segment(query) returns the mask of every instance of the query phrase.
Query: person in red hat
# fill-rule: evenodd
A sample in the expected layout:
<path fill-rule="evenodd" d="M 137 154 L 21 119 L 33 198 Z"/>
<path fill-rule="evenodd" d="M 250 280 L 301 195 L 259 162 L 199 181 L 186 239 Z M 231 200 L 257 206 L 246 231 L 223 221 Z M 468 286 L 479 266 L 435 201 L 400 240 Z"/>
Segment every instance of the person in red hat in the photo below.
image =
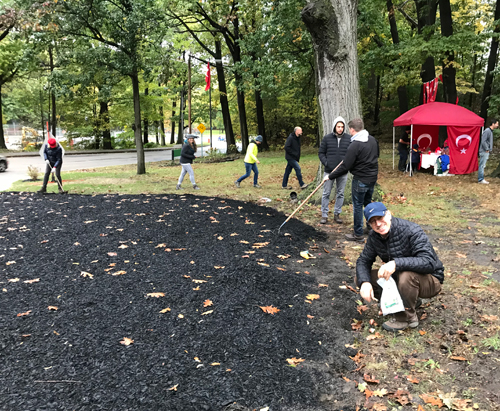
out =
<path fill-rule="evenodd" d="M 46 169 L 44 177 L 42 189 L 38 190 L 39 193 L 46 193 L 47 185 L 51 171 L 54 171 L 57 179 L 59 183 L 58 188 L 59 193 L 63 193 L 64 191 L 62 187 L 61 172 L 62 163 L 63 157 L 63 152 L 62 148 L 54 138 L 49 138 L 45 147 L 43 154 L 46 165 Z"/>

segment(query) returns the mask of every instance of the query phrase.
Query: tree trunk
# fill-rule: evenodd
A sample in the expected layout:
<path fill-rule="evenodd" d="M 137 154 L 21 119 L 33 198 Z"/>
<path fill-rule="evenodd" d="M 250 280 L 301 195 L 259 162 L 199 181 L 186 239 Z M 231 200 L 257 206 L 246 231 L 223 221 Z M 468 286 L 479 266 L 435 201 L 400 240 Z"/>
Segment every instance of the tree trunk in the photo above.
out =
<path fill-rule="evenodd" d="M 139 81 L 138 74 L 136 73 L 130 76 L 131 78 L 133 90 L 134 117 L 134 135 L 136 144 L 137 154 L 137 174 L 144 174 L 146 173 L 144 152 L 142 139 L 141 126 L 141 119 L 140 98 Z"/>
<path fill-rule="evenodd" d="M 7 149 L 5 141 L 3 125 L 3 120 L 2 101 L 2 85 L 0 82 L 0 149 Z"/>
<path fill-rule="evenodd" d="M 103 149 L 112 149 L 111 134 L 110 127 L 109 114 L 109 110 L 108 101 L 100 101 L 100 112 L 99 114 L 102 131 L 102 135 Z"/>
<path fill-rule="evenodd" d="M 51 125 L 52 131 L 51 131 L 53 139 L 54 138 L 56 138 L 56 128 L 57 124 L 56 109 L 56 97 L 53 91 L 51 89 L 51 94 L 52 116 L 52 120 Z M 49 47 L 49 58 L 50 72 L 53 73 L 55 66 L 54 68 L 53 52 L 52 47 Z"/>
<path fill-rule="evenodd" d="M 446 59 L 443 63 L 443 79 L 445 102 L 456 104 L 457 95 L 456 84 L 456 70 L 453 64 L 454 62 L 454 50 L 446 50 Z M 440 0 L 439 5 L 440 9 L 441 31 L 442 35 L 446 37 L 451 37 L 453 33 L 452 14 L 451 9 L 450 0 Z"/>
<path fill-rule="evenodd" d="M 101 126 L 100 122 L 101 120 L 99 115 L 97 112 L 97 106 L 95 102 L 94 101 L 92 108 L 93 122 L 93 133 L 95 137 L 94 146 L 93 148 L 97 150 L 100 146 L 101 130 Z M 95 93 L 95 87 L 94 89 L 94 95 Z"/>
<path fill-rule="evenodd" d="M 381 100 L 380 93 L 381 95 L 380 79 L 380 75 L 377 75 L 376 80 L 376 89 L 375 98 L 374 119 L 374 123 L 373 125 L 375 126 L 379 124 L 380 114 L 380 106 Z"/>
<path fill-rule="evenodd" d="M 215 45 L 216 50 L 215 53 L 216 69 L 218 82 L 220 101 L 226 140 L 227 151 L 229 154 L 229 147 L 236 144 L 235 141 L 234 135 L 227 96 L 226 82 L 225 78 L 225 74 L 222 61 L 222 55 L 221 40 L 216 40 Z"/>
<path fill-rule="evenodd" d="M 494 72 L 496 65 L 498 49 L 498 37 L 493 37 L 491 42 L 490 53 L 488 59 L 487 67 L 484 84 L 481 102 L 481 109 L 480 116 L 484 119 L 486 127 L 487 116 L 488 118 L 489 99 L 491 95 Z M 500 18 L 500 0 L 497 0 L 495 12 L 494 21 L 498 21 Z M 500 24 L 496 24 L 494 30 L 495 34 L 500 32 Z"/>
<path fill-rule="evenodd" d="M 267 139 L 265 128 L 265 123 L 263 103 L 260 90 L 257 86 L 255 89 L 255 95 L 256 111 L 258 130 L 258 134 L 263 137 L 262 148 L 268 150 L 269 146 Z"/>
<path fill-rule="evenodd" d="M 165 138 L 165 122 L 164 115 L 163 106 L 160 106 L 159 108 L 160 120 L 160 126 L 161 138 L 160 136 L 161 142 L 161 146 L 165 146 L 166 145 Z"/>
<path fill-rule="evenodd" d="M 176 102 L 175 100 L 172 104 L 172 110 L 171 129 L 171 133 L 170 144 L 174 144 L 175 142 L 175 128 L 176 124 L 174 120 L 173 119 L 175 115 Z"/>
<path fill-rule="evenodd" d="M 184 129 L 183 131 L 184 126 L 183 122 L 184 118 L 184 111 L 185 107 L 184 98 L 184 87 L 181 91 L 180 108 L 179 125 L 178 129 L 178 133 L 177 144 L 182 144 L 183 142 L 183 137 Z"/>
<path fill-rule="evenodd" d="M 389 23 L 390 23 L 390 28 L 392 40 L 394 45 L 399 45 L 399 37 L 397 25 L 394 8 L 392 0 L 387 0 L 386 2 L 387 6 Z M 406 86 L 399 86 L 397 90 L 398 95 L 399 107 L 399 114 L 401 115 L 407 111 L 408 111 L 408 99 Z"/>
<path fill-rule="evenodd" d="M 144 128 L 143 133 L 144 131 L 144 136 L 143 140 L 144 144 L 150 143 L 149 142 L 149 123 L 147 115 L 145 115 L 144 118 Z M 147 100 L 148 92 L 148 87 L 146 87 L 144 91 L 144 95 Z"/>
<path fill-rule="evenodd" d="M 333 122 L 336 117 L 341 115 L 348 121 L 361 116 L 361 99 L 360 95 L 357 53 L 357 0 L 315 0 L 305 6 L 301 13 L 303 21 L 311 34 L 315 51 L 316 67 L 316 89 L 318 98 L 320 117 L 320 135 L 324 135 L 326 131 L 333 130 Z"/>

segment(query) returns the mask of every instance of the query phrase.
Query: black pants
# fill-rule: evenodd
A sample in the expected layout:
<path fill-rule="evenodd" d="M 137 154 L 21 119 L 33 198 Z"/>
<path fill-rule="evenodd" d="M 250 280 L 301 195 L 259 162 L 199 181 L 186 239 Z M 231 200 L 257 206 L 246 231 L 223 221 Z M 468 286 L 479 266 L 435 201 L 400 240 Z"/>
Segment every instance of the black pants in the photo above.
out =
<path fill-rule="evenodd" d="M 51 172 L 53 167 L 52 167 L 47 164 L 43 181 L 43 188 L 46 188 L 49 178 Z M 61 188 L 62 188 L 61 170 L 62 164 L 59 164 L 56 168 L 56 178 L 59 182 L 58 187 Z M 59 186 L 60 183 L 60 187 Z"/>
<path fill-rule="evenodd" d="M 408 157 L 408 150 L 404 149 L 406 150 L 399 150 L 399 155 L 400 157 L 398 165 L 398 169 L 403 172 L 406 171 L 406 165 Z"/>

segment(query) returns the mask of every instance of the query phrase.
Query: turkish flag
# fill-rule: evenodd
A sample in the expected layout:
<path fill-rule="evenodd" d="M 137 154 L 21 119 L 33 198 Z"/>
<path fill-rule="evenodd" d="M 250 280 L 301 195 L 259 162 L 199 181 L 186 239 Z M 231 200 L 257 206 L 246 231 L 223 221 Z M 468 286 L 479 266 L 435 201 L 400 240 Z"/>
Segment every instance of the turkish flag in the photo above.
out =
<path fill-rule="evenodd" d="M 206 83 L 205 91 L 209 90 L 211 85 L 211 76 L 210 65 L 211 64 L 207 63 L 207 71 L 205 79 Z"/>
<path fill-rule="evenodd" d="M 468 174 L 478 170 L 478 158 L 477 156 L 480 139 L 480 127 L 475 126 L 467 127 L 454 127 L 448 126 L 448 140 L 450 152 L 450 165 L 449 174 Z"/>
<path fill-rule="evenodd" d="M 434 151 L 439 145 L 439 126 L 419 125 L 414 125 L 413 128 L 412 140 L 412 144 L 418 143 L 419 149 L 427 154 L 427 151 Z"/>

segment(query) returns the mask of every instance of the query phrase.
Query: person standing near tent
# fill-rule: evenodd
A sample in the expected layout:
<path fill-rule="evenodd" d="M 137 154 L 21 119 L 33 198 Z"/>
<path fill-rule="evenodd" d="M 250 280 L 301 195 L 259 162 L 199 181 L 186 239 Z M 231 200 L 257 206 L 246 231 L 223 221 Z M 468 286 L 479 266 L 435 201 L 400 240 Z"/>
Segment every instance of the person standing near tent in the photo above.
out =
<path fill-rule="evenodd" d="M 61 171 L 63 160 L 63 150 L 59 143 L 53 138 L 49 138 L 43 150 L 43 155 L 46 165 L 46 169 L 43 181 L 42 189 L 38 190 L 38 193 L 46 193 L 46 190 L 49 178 L 51 172 L 55 172 L 58 183 L 58 193 L 64 193 L 62 186 Z"/>
<path fill-rule="evenodd" d="M 348 124 L 351 141 L 342 164 L 333 172 L 323 178 L 326 183 L 328 179 L 333 180 L 342 175 L 350 171 L 353 175 L 351 195 L 352 193 L 353 210 L 354 230 L 354 234 L 346 234 L 346 240 L 364 242 L 363 231 L 363 208 L 371 203 L 375 185 L 378 175 L 378 166 L 379 148 L 377 140 L 364 129 L 364 124 L 361 118 L 351 120 Z"/>
<path fill-rule="evenodd" d="M 344 158 L 348 148 L 351 143 L 351 136 L 345 132 L 346 128 L 346 121 L 340 116 L 334 120 L 334 128 L 333 133 L 328 134 L 323 138 L 318 151 L 318 155 L 321 162 L 324 166 L 324 177 L 331 173 Z M 340 215 L 344 199 L 344 192 L 347 180 L 347 173 L 336 178 L 336 196 L 334 210 L 334 221 L 339 224 L 343 224 Z M 329 205 L 331 192 L 333 187 L 334 181 L 329 179 L 324 183 L 321 207 L 322 216 L 320 220 L 320 224 L 326 224 L 328 219 Z"/>
<path fill-rule="evenodd" d="M 489 182 L 484 179 L 484 170 L 490 154 L 493 148 L 493 130 L 499 127 L 499 123 L 497 119 L 491 119 L 489 127 L 485 129 L 482 135 L 479 150 L 479 158 L 480 156 L 478 171 L 478 183 L 485 184 L 489 184 Z"/>
<path fill-rule="evenodd" d="M 398 167 L 399 171 L 404 172 L 406 171 L 406 165 L 407 161 L 410 142 L 410 138 L 411 126 L 407 126 L 400 139 L 398 145 L 398 150 L 400 158 L 399 160 Z"/>
<path fill-rule="evenodd" d="M 258 176 L 259 174 L 257 164 L 260 164 L 260 162 L 257 158 L 258 152 L 258 147 L 263 141 L 263 137 L 259 134 L 255 139 L 251 141 L 247 148 L 246 155 L 244 159 L 246 173 L 239 178 L 235 182 L 236 187 L 240 189 L 240 183 L 242 181 L 250 176 L 252 171 L 254 172 L 254 179 L 253 186 L 256 188 L 262 188 L 258 183 Z"/>
<path fill-rule="evenodd" d="M 301 151 L 301 143 L 300 138 L 302 134 L 302 130 L 301 127 L 295 127 L 293 132 L 289 135 L 285 143 L 285 157 L 287 161 L 287 165 L 285 171 L 282 183 L 282 189 L 292 189 L 288 185 L 289 176 L 290 176 L 292 169 L 294 169 L 301 188 L 303 189 L 307 188 L 309 184 L 305 184 L 302 177 L 301 168 L 299 164 Z"/>
<path fill-rule="evenodd" d="M 188 134 L 185 143 L 182 148 L 181 153 L 180 164 L 182 167 L 181 173 L 176 186 L 176 190 L 182 189 L 181 185 L 186 174 L 188 174 L 193 187 L 196 190 L 200 190 L 195 181 L 194 172 L 192 166 L 192 161 L 196 158 L 195 154 L 197 150 L 197 146 L 194 139 L 195 136 L 191 134 Z"/>

